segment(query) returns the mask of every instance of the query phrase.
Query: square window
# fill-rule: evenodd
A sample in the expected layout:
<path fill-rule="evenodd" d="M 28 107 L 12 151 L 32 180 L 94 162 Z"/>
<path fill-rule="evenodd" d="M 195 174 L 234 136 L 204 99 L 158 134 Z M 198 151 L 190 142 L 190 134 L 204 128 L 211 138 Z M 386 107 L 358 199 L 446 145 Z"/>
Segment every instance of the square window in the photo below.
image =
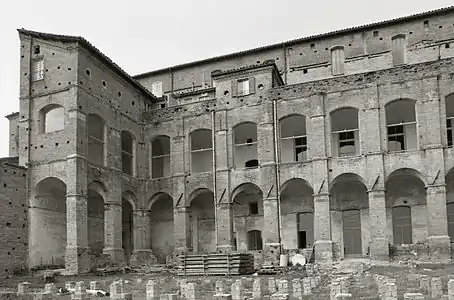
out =
<path fill-rule="evenodd" d="M 249 205 L 249 209 L 250 215 L 258 215 L 258 203 L 256 202 L 250 202 Z"/>
<path fill-rule="evenodd" d="M 250 91 L 249 79 L 245 79 L 243 80 L 239 80 L 238 83 L 238 94 L 239 96 L 243 95 L 247 95 L 251 92 Z"/>

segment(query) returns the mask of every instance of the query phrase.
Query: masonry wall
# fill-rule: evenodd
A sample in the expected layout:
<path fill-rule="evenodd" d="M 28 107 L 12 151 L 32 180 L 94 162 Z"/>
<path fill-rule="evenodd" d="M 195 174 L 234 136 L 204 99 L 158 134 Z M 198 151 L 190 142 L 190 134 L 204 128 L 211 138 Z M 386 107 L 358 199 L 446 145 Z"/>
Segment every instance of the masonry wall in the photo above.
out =
<path fill-rule="evenodd" d="M 166 94 L 187 89 L 211 86 L 211 71 L 231 69 L 254 64 L 258 64 L 270 59 L 274 60 L 286 83 L 293 84 L 328 78 L 332 78 L 331 69 L 331 47 L 340 45 L 344 46 L 345 56 L 345 75 L 392 68 L 391 45 L 391 38 L 397 34 L 406 34 L 408 54 L 407 55 L 408 63 L 417 63 L 423 61 L 436 60 L 440 57 L 452 56 L 454 51 L 452 43 L 454 36 L 454 16 L 451 11 L 434 15 L 428 16 L 387 25 L 378 25 L 374 28 L 353 30 L 346 34 L 342 32 L 319 38 L 309 38 L 291 45 L 287 43 L 286 48 L 277 46 L 272 48 L 216 60 L 182 68 L 175 68 L 169 73 L 168 69 L 161 71 L 137 76 L 138 80 L 145 86 L 150 89 L 153 82 L 162 81 L 163 91 Z M 424 21 L 429 21 L 426 26 Z"/>
<path fill-rule="evenodd" d="M 0 278 L 14 274 L 19 274 L 28 269 L 28 225 L 27 220 L 28 210 L 28 206 L 25 193 L 26 191 L 26 169 L 16 166 L 18 162 L 17 159 L 2 159 L 1 164 L 0 181 L 2 185 L 0 189 L 2 206 L 0 217 L 1 223 L 0 238 L 2 245 L 0 252 Z"/>

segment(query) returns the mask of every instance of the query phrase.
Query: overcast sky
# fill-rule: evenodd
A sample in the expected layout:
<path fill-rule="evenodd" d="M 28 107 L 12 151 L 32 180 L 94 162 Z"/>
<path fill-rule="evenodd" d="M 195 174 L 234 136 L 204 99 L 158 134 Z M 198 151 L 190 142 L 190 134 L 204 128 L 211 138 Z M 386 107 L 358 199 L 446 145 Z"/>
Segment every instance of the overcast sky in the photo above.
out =
<path fill-rule="evenodd" d="M 20 28 L 53 33 L 83 36 L 131 75 L 186 62 L 306 36 L 407 15 L 448 6 L 453 4 L 452 0 L 329 0 L 319 1 L 297 0 L 194 0 L 190 1 L 178 0 L 131 0 L 127 1 L 111 0 L 79 0 L 75 1 L 39 0 L 24 0 L 18 1 L 4 0 L 0 5 L 0 31 L 1 35 L 0 54 L 3 59 L 0 76 L 0 157 L 8 156 L 8 140 L 9 130 L 7 118 L 1 117 L 18 110 L 19 106 L 18 94 L 19 90 L 19 41 L 16 29 Z"/>

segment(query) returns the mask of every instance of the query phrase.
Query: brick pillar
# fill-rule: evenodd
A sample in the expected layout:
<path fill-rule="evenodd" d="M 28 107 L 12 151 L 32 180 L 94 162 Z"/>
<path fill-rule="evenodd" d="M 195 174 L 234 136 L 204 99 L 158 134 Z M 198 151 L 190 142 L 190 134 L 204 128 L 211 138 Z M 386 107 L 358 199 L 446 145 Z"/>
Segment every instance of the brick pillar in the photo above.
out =
<path fill-rule="evenodd" d="M 175 250 L 175 254 L 185 253 L 191 251 L 190 246 L 190 225 L 189 212 L 189 208 L 185 207 L 174 207 L 174 228 Z"/>
<path fill-rule="evenodd" d="M 88 244 L 87 227 L 87 163 L 86 158 L 77 155 L 73 155 L 67 159 L 66 167 L 67 183 L 66 181 L 67 191 L 66 199 L 67 215 L 67 242 L 65 258 L 65 266 L 67 274 L 74 274 L 85 273 L 90 270 L 90 260 Z"/>
<path fill-rule="evenodd" d="M 215 176 L 216 184 L 216 200 L 217 218 L 216 222 L 218 241 L 218 251 L 225 253 L 234 250 L 233 225 L 233 211 L 232 204 L 229 202 L 231 193 L 230 192 L 229 172 L 228 161 L 228 136 L 226 111 L 217 111 L 215 115 L 214 129 L 215 135 L 215 142 L 216 172 Z"/>
<path fill-rule="evenodd" d="M 369 205 L 370 231 L 370 258 L 374 260 L 389 260 L 389 252 L 388 239 L 386 235 L 387 220 L 386 217 L 385 191 L 380 189 L 368 191 Z"/>
<path fill-rule="evenodd" d="M 428 221 L 429 243 L 429 247 L 431 256 L 441 260 L 449 260 L 451 256 L 450 239 L 448 235 L 447 224 L 446 197 L 446 188 L 444 184 L 438 184 L 436 185 L 428 185 L 426 190 L 427 196 L 427 206 L 429 222 Z"/>
<path fill-rule="evenodd" d="M 104 226 L 104 246 L 103 253 L 110 256 L 110 263 L 120 264 L 124 262 L 124 251 L 122 245 L 122 202 L 121 183 L 122 179 L 120 171 L 116 170 L 111 172 L 111 182 L 112 184 L 110 189 L 107 193 L 107 199 L 105 199 Z"/>
<path fill-rule="evenodd" d="M 315 258 L 316 261 L 329 261 L 333 259 L 333 244 L 331 239 L 330 220 L 330 202 L 328 193 L 314 194 L 314 218 Z"/>
<path fill-rule="evenodd" d="M 136 266 L 151 265 L 157 262 L 152 253 L 151 246 L 151 234 L 150 230 L 151 216 L 151 212 L 147 210 L 143 209 L 138 209 L 133 212 L 133 230 L 134 246 L 133 255 L 131 259 L 131 264 Z"/>

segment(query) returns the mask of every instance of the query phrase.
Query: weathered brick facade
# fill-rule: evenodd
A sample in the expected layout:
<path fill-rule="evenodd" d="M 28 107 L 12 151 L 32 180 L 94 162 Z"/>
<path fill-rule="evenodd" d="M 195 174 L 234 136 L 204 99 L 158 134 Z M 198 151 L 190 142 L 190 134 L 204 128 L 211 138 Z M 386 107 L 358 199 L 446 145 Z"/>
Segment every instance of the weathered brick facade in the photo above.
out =
<path fill-rule="evenodd" d="M 19 116 L 9 118 L 19 124 L 19 139 L 11 138 L 10 153 L 18 153 L 20 165 L 29 167 L 28 188 L 30 238 L 29 267 L 46 264 L 65 265 L 69 273 L 86 272 L 95 261 L 146 263 L 165 260 L 179 252 L 252 251 L 263 263 L 276 263 L 279 253 L 315 248 L 315 260 L 329 260 L 352 256 L 368 256 L 374 259 L 389 259 L 389 247 L 399 249 L 401 244 L 422 244 L 420 251 L 442 259 L 450 258 L 450 237 L 454 236 L 451 218 L 454 182 L 450 171 L 453 167 L 451 119 L 454 115 L 454 83 L 452 62 L 454 58 L 454 9 L 450 8 L 400 19 L 288 42 L 142 74 L 132 78 L 82 38 L 19 30 L 21 45 L 21 87 Z"/>

